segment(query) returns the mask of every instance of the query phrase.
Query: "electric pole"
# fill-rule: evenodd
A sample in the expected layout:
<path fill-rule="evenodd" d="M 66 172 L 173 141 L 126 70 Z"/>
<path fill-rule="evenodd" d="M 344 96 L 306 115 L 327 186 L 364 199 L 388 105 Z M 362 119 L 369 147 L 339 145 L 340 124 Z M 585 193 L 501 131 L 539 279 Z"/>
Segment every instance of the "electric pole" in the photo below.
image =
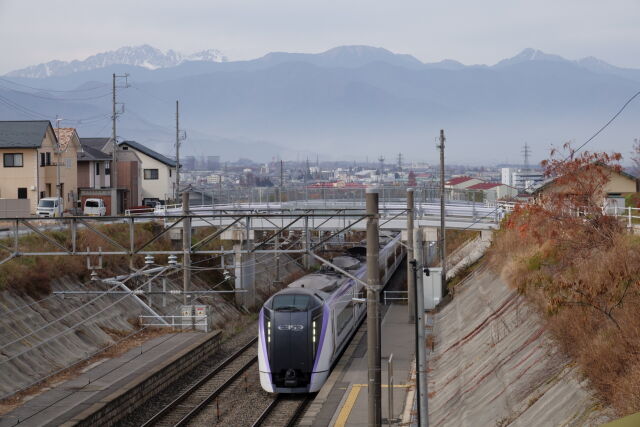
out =
<path fill-rule="evenodd" d="M 446 269 L 446 239 L 445 216 L 445 159 L 444 155 L 445 145 L 445 141 L 444 130 L 441 130 L 438 147 L 440 151 L 440 235 L 440 257 L 442 272 L 442 295 L 443 297 L 447 294 Z"/>
<path fill-rule="evenodd" d="M 60 131 L 60 121 L 63 120 L 56 115 L 57 129 L 57 144 L 55 148 L 56 152 L 56 179 L 57 197 L 62 198 L 61 186 L 60 179 L 60 157 L 61 151 L 60 140 L 61 136 Z"/>
<path fill-rule="evenodd" d="M 111 187 L 116 189 L 116 199 L 117 197 L 117 151 L 118 147 L 117 142 L 117 136 L 116 123 L 117 119 L 116 108 L 116 75 L 114 72 L 112 83 L 112 141 L 113 145 L 112 160 L 112 164 L 110 168 L 111 178 Z M 118 213 L 112 211 L 112 216 Z M 113 207 L 113 200 L 112 205 Z M 116 204 L 117 207 L 117 201 Z"/>
<path fill-rule="evenodd" d="M 180 101 L 176 100 L 176 161 L 176 181 L 175 185 L 174 198 L 177 202 L 179 196 L 180 190 L 180 171 L 181 167 L 180 162 L 180 149 L 181 141 L 186 140 L 186 134 L 184 131 L 180 131 L 179 124 L 179 102 Z"/>
<path fill-rule="evenodd" d="M 112 76 L 112 141 L 113 147 L 112 160 L 112 164 L 110 167 L 110 173 L 111 187 L 115 190 L 115 194 L 112 195 L 113 198 L 111 202 L 112 207 L 111 212 L 112 215 L 118 215 L 118 190 L 117 171 L 117 154 L 118 150 L 117 135 L 117 117 L 121 114 L 116 111 L 117 102 L 116 93 L 117 86 L 116 82 L 118 78 L 125 78 L 125 84 L 124 88 L 128 87 L 127 79 L 129 74 L 120 75 L 116 75 L 115 72 Z"/>

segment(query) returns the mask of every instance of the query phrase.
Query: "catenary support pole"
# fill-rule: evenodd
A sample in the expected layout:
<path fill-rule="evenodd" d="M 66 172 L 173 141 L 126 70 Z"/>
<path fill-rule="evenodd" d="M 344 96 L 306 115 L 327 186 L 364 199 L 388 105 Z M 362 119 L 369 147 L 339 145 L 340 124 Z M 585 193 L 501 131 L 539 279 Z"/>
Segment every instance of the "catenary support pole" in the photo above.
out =
<path fill-rule="evenodd" d="M 414 309 L 415 290 L 414 287 L 414 276 L 412 272 L 411 262 L 414 258 L 413 240 L 414 220 L 413 212 L 414 212 L 414 188 L 408 188 L 407 191 L 407 283 L 408 301 L 409 323 L 415 322 Z"/>
<path fill-rule="evenodd" d="M 416 401 L 417 403 L 421 392 L 420 388 L 419 373 L 419 348 L 420 344 L 419 335 L 419 322 L 414 322 L 415 326 L 414 334 L 416 369 Z M 408 262 L 411 268 L 411 274 L 413 277 L 414 292 L 418 291 L 415 289 L 417 282 L 417 261 L 414 259 Z M 417 412 L 417 425 L 421 427 L 421 405 L 416 404 Z M 418 317 L 419 310 L 417 300 L 418 299 L 414 299 L 413 309 L 414 311 L 414 316 Z"/>
<path fill-rule="evenodd" d="M 442 295 L 443 297 L 447 294 L 446 271 L 447 273 L 446 264 L 446 239 L 445 216 L 445 159 L 444 155 L 445 145 L 445 141 L 444 130 L 441 130 L 439 140 L 440 143 L 438 147 L 440 151 L 440 246 L 440 257 L 442 272 Z"/>
<path fill-rule="evenodd" d="M 191 218 L 188 217 L 189 211 L 189 191 L 186 190 L 182 192 L 182 209 L 185 216 L 182 222 L 183 224 L 183 289 L 185 293 L 183 299 L 183 304 L 187 306 L 187 296 L 186 292 L 189 290 L 191 282 L 191 261 L 190 257 L 191 245 Z"/>
<path fill-rule="evenodd" d="M 366 213 L 372 216 L 367 219 L 366 241 L 367 245 L 367 281 L 368 285 L 367 294 L 367 344 L 368 366 L 368 426 L 381 426 L 381 360 L 380 327 L 379 294 L 380 290 L 379 267 L 379 241 L 378 218 L 378 189 L 369 188 L 366 193 Z"/>
<path fill-rule="evenodd" d="M 422 233 L 421 228 L 414 230 L 414 253 L 418 266 L 418 272 L 416 280 L 416 318 L 418 347 L 416 358 L 416 368 L 417 382 L 419 385 L 419 391 L 417 395 L 417 400 L 421 415 L 421 422 L 420 427 L 426 426 L 428 422 L 427 391 L 427 377 L 425 335 L 424 298 L 424 287 L 423 270 L 426 266 L 424 260 Z"/>

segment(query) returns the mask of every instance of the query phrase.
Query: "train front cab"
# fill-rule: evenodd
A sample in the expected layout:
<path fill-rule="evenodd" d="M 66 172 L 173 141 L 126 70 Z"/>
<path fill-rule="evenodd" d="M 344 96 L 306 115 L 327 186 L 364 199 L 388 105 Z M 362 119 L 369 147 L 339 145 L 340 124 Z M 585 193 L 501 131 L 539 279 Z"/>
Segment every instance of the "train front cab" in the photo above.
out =
<path fill-rule="evenodd" d="M 304 393 L 313 391 L 311 385 L 317 354 L 319 350 L 323 317 L 323 301 L 314 292 L 301 288 L 283 290 L 268 300 L 263 307 L 260 314 L 260 334 L 259 365 L 261 386 L 267 391 L 281 393 Z"/>

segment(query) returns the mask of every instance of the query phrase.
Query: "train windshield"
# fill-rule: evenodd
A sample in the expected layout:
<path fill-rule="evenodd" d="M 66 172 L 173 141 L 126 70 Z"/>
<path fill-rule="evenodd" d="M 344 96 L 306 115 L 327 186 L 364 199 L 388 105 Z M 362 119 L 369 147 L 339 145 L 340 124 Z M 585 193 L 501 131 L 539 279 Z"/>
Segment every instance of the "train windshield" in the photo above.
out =
<path fill-rule="evenodd" d="M 285 294 L 280 294 L 282 295 L 277 295 L 273 298 L 272 309 L 276 311 L 306 311 L 308 307 L 311 298 L 307 295 Z"/>

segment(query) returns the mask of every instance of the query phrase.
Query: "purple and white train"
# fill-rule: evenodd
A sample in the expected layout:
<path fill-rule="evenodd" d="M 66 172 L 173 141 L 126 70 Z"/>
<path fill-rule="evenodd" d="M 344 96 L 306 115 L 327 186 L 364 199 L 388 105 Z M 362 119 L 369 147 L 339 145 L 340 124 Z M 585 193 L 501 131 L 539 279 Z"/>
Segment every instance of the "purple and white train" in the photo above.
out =
<path fill-rule="evenodd" d="M 261 386 L 265 391 L 275 393 L 308 393 L 318 391 L 326 380 L 334 363 L 355 332 L 366 312 L 366 304 L 354 302 L 352 298 L 365 295 L 363 285 L 332 269 L 323 269 L 316 273 L 307 275 L 295 281 L 266 301 L 259 315 L 259 342 L 258 355 Z M 380 282 L 385 284 L 394 272 L 404 256 L 399 234 L 392 236 L 380 236 Z M 349 249 L 349 255 L 333 258 L 332 263 L 366 282 L 366 260 L 363 247 Z"/>

